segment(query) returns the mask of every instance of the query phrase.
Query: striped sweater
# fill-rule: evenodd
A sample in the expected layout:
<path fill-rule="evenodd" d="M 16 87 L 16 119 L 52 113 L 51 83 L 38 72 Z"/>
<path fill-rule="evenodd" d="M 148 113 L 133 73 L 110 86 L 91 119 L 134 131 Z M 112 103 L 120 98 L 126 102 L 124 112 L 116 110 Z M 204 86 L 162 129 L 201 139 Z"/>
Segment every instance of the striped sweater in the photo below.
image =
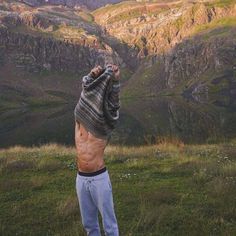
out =
<path fill-rule="evenodd" d="M 119 117 L 120 99 L 119 101 L 120 84 L 119 80 L 115 79 L 112 67 L 107 66 L 102 74 L 96 78 L 93 78 L 91 74 L 83 77 L 82 82 L 82 90 L 80 98 L 74 110 L 75 120 L 80 123 L 91 133 L 96 137 L 104 139 L 109 139 Z"/>

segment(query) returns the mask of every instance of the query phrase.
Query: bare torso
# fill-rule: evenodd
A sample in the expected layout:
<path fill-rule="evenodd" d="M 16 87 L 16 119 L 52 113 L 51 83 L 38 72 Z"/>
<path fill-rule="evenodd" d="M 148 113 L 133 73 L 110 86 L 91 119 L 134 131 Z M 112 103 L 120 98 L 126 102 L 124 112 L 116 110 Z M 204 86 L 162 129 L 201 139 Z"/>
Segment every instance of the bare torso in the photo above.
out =
<path fill-rule="evenodd" d="M 97 138 L 94 136 L 89 132 L 80 124 L 79 125 L 76 121 L 75 130 L 75 141 L 77 152 L 77 166 L 79 171 L 86 172 L 93 172 L 98 170 L 104 167 L 105 166 L 104 159 L 104 152 L 107 142 L 106 140 L 101 139 Z"/>

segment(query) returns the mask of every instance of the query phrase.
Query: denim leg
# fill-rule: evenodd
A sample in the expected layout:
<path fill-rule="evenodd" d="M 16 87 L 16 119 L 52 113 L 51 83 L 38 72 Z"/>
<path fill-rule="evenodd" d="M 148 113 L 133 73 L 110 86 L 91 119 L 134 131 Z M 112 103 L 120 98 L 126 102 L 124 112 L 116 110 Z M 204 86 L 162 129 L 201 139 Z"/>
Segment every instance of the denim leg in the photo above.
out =
<path fill-rule="evenodd" d="M 115 214 L 113 201 L 112 188 L 108 172 L 107 172 L 103 174 L 104 178 L 95 179 L 95 181 L 93 181 L 92 190 L 92 197 L 96 203 L 102 217 L 103 225 L 106 236 L 117 236 L 119 235 L 117 221 Z"/>
<path fill-rule="evenodd" d="M 91 184 L 90 183 L 87 179 L 78 175 L 77 174 L 76 183 L 76 189 L 77 195 L 79 202 L 80 210 L 82 221 L 82 223 L 86 231 L 88 236 L 101 236 L 100 231 L 98 219 L 98 209 L 95 204 L 92 198 L 90 191 Z"/>

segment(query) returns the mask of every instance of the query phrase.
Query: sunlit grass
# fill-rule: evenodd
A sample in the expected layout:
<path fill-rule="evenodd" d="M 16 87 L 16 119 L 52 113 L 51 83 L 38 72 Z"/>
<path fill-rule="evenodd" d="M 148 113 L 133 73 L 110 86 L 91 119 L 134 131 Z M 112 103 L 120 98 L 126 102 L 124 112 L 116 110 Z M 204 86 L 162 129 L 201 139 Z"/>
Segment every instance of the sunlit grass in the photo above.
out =
<path fill-rule="evenodd" d="M 196 26 L 194 30 L 195 30 L 195 33 L 204 32 L 202 31 L 217 29 L 217 31 L 212 31 L 208 33 L 211 35 L 205 35 L 209 37 L 209 36 L 220 35 L 220 34 L 223 35 L 229 32 L 229 27 L 235 27 L 236 25 L 236 17 L 223 17 L 225 18 L 216 19 L 212 21 L 209 23 Z"/>
<path fill-rule="evenodd" d="M 208 7 L 209 6 L 224 7 L 229 6 L 235 3 L 235 0 L 217 0 L 207 3 Z"/>

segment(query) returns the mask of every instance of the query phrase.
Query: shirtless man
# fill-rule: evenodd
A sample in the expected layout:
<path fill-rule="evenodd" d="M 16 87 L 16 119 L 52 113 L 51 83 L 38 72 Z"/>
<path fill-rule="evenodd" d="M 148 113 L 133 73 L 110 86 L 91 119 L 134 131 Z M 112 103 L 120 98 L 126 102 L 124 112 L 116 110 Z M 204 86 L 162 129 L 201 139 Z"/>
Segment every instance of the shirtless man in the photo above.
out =
<path fill-rule="evenodd" d="M 101 236 L 98 218 L 98 211 L 102 215 L 103 227 L 106 235 L 111 236 L 117 236 L 119 235 L 117 222 L 114 209 L 111 183 L 108 172 L 105 166 L 104 159 L 104 151 L 107 144 L 108 140 L 96 137 L 90 132 L 80 123 L 76 120 L 75 125 L 75 141 L 77 152 L 77 161 L 78 173 L 76 179 L 76 189 L 79 202 L 81 215 L 82 219 L 82 223 L 86 231 L 89 236 Z M 95 67 L 90 73 L 97 78 L 102 72 L 102 67 Z M 112 65 L 115 80 L 119 80 L 120 73 L 118 67 L 114 65 Z"/>

